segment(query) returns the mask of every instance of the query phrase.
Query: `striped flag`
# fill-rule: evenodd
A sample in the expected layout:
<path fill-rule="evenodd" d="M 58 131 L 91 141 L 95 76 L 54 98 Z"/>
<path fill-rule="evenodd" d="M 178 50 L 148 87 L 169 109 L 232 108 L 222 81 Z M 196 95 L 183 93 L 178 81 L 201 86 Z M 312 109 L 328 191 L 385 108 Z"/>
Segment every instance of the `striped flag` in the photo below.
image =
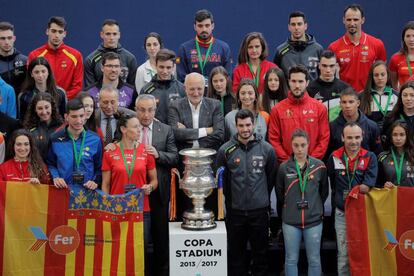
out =
<path fill-rule="evenodd" d="M 99 191 L 91 191 L 79 186 L 74 186 L 69 190 L 58 190 L 52 186 L 13 182 L 0 182 L 0 189 L 0 275 L 140 275 L 144 275 L 143 232 L 143 194 L 141 190 L 134 190 L 125 195 L 109 196 Z"/>
<path fill-rule="evenodd" d="M 406 187 L 399 187 L 392 189 L 372 189 L 368 194 L 364 195 L 358 193 L 358 187 L 354 187 L 346 201 L 346 217 L 348 248 L 350 267 L 352 275 L 364 276 L 373 275 L 413 275 L 414 267 L 414 209 L 412 203 L 414 196 L 414 188 Z"/>

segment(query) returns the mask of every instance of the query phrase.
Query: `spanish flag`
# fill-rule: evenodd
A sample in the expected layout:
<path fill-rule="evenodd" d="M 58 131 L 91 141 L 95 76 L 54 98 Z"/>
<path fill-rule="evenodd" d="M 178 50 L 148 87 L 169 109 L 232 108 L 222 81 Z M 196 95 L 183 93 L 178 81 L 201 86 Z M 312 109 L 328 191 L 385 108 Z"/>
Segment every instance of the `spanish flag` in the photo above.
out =
<path fill-rule="evenodd" d="M 100 191 L 93 191 L 87 190 L 80 186 L 73 186 L 69 189 L 61 190 L 54 188 L 53 186 L 14 182 L 0 182 L 0 275 L 122 275 L 144 275 L 143 232 L 143 194 L 141 190 L 137 189 L 125 195 L 109 196 Z"/>
<path fill-rule="evenodd" d="M 351 273 L 353 275 L 363 276 L 374 275 L 414 275 L 414 209 L 413 205 L 414 193 L 414 188 L 406 187 L 399 187 L 392 189 L 372 189 L 369 193 L 365 195 L 358 193 L 360 187 L 355 187 L 351 192 L 346 201 L 346 221 L 347 229 L 348 251 Z"/>

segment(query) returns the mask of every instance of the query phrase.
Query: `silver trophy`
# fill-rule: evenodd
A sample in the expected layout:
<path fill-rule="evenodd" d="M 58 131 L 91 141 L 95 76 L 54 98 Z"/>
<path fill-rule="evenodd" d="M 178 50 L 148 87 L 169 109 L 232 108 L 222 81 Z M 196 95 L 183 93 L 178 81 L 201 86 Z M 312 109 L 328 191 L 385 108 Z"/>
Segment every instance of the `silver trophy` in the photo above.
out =
<path fill-rule="evenodd" d="M 185 164 L 184 177 L 180 181 L 180 187 L 188 197 L 192 199 L 194 207 L 192 210 L 188 210 L 183 213 L 183 222 L 181 226 L 183 229 L 190 230 L 206 230 L 215 228 L 216 225 L 213 211 L 206 210 L 204 209 L 205 199 L 212 193 L 213 189 L 217 187 L 210 164 L 212 163 L 210 156 L 215 155 L 216 151 L 212 149 L 194 148 L 184 149 L 179 152 L 179 154 L 185 157 L 183 163 Z"/>

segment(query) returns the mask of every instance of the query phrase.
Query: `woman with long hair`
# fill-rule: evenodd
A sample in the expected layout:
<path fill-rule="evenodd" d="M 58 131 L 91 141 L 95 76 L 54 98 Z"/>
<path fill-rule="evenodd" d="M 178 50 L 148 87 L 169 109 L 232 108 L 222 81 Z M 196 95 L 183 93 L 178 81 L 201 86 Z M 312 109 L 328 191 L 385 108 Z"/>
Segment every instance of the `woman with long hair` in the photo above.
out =
<path fill-rule="evenodd" d="M 63 121 L 60 115 L 57 110 L 56 104 L 54 100 L 50 94 L 41 92 L 34 96 L 34 97 L 31 101 L 23 123 L 24 128 L 29 131 L 32 135 L 35 142 L 36 146 L 40 153 L 44 161 L 45 161 L 48 153 L 49 139 L 52 134 L 62 125 Z"/>
<path fill-rule="evenodd" d="M 402 31 L 401 38 L 401 49 L 390 58 L 389 68 L 391 72 L 391 79 L 393 88 L 397 90 L 406 82 L 409 78 L 414 76 L 414 21 L 409 21 L 404 27 Z"/>
<path fill-rule="evenodd" d="M 40 92 L 49 93 L 55 101 L 59 112 L 62 117 L 64 116 L 66 105 L 67 100 L 65 91 L 61 88 L 56 85 L 52 70 L 50 65 L 46 58 L 42 57 L 37 57 L 30 62 L 26 76 L 25 80 L 22 86 L 22 90 L 18 97 L 18 110 L 19 118 L 22 120 L 26 117 L 24 116 L 31 101 L 36 94 Z"/>
<path fill-rule="evenodd" d="M 328 196 L 328 190 L 327 171 L 326 167 L 322 161 L 308 155 L 309 143 L 309 136 L 303 129 L 296 129 L 292 135 L 291 142 L 293 154 L 288 160 L 281 164 L 278 170 L 276 192 L 278 204 L 278 212 L 282 217 L 282 225 L 285 248 L 285 274 L 288 276 L 298 275 L 298 264 L 301 240 L 303 236 L 308 263 L 308 275 L 322 275 L 320 254 L 322 230 L 323 226 L 324 203 Z"/>
<path fill-rule="evenodd" d="M 102 166 L 102 190 L 112 195 L 126 193 L 136 188 L 140 188 L 145 192 L 144 201 L 144 240 L 146 245 L 148 244 L 150 225 L 150 213 L 149 196 L 151 192 L 157 188 L 158 184 L 154 157 L 146 153 L 144 143 L 138 143 L 141 135 L 141 125 L 139 121 L 135 116 L 129 115 L 125 115 L 118 118 L 117 131 L 122 135 L 120 141 L 115 144 L 115 149 L 104 152 Z"/>
<path fill-rule="evenodd" d="M 251 32 L 246 35 L 243 40 L 241 44 L 238 56 L 238 64 L 233 72 L 233 91 L 236 91 L 242 78 L 249 78 L 253 79 L 255 84 L 258 89 L 259 94 L 263 93 L 264 81 L 264 76 L 269 69 L 277 66 L 273 63 L 265 59 L 268 57 L 268 47 L 266 41 L 264 37 L 261 33 L 257 32 Z"/>
<path fill-rule="evenodd" d="M 270 114 L 273 107 L 278 103 L 284 99 L 286 99 L 288 94 L 288 90 L 287 81 L 283 71 L 279 67 L 275 67 L 269 69 L 266 73 L 264 79 L 264 88 L 263 93 L 259 96 L 260 109 Z"/>
<path fill-rule="evenodd" d="M 35 184 L 50 184 L 50 177 L 47 168 L 40 155 L 35 144 L 34 140 L 29 132 L 24 129 L 19 129 L 14 131 L 9 141 L 6 154 L 6 159 L 7 161 L 0 165 L 0 181 L 12 181 L 29 182 Z"/>
<path fill-rule="evenodd" d="M 383 131 L 384 136 L 389 132 L 389 128 L 391 124 L 395 121 L 400 119 L 405 121 L 410 131 L 414 131 L 414 81 L 409 81 L 401 86 L 397 101 L 393 109 L 386 118 L 384 122 Z"/>
<path fill-rule="evenodd" d="M 147 54 L 148 58 L 145 63 L 141 64 L 137 69 L 136 73 L 135 84 L 136 92 L 140 95 L 141 90 L 147 83 L 151 81 L 152 77 L 156 74 L 156 63 L 155 59 L 156 55 L 160 49 L 164 48 L 163 42 L 161 36 L 155 32 L 151 32 L 145 36 L 144 41 L 144 48 Z"/>
<path fill-rule="evenodd" d="M 84 127 L 101 135 L 103 133 L 98 133 L 98 128 L 96 124 L 95 111 L 95 107 L 96 105 L 93 97 L 86 92 L 81 92 L 77 94 L 76 98 L 80 99 L 85 109 L 85 116 L 86 118 Z"/>
<path fill-rule="evenodd" d="M 210 74 L 208 81 L 208 90 L 207 97 L 212 98 L 219 100 L 221 103 L 221 109 L 224 116 L 234 109 L 233 108 L 235 102 L 232 90 L 231 80 L 229 75 L 226 69 L 222 66 L 218 66 L 213 68 Z"/>
<path fill-rule="evenodd" d="M 398 186 L 407 186 L 414 187 L 414 143 L 412 133 L 409 129 L 406 122 L 398 120 L 391 124 L 389 129 L 389 133 L 384 143 L 384 147 L 386 150 L 379 155 L 378 160 L 379 163 L 378 168 L 379 174 L 377 183 L 380 187 L 391 188 Z"/>
<path fill-rule="evenodd" d="M 257 88 L 253 80 L 245 78 L 240 81 L 237 91 L 236 95 L 236 99 L 237 109 L 230 112 L 225 116 L 225 141 L 227 141 L 234 136 L 237 132 L 235 122 L 235 118 L 237 111 L 243 109 L 247 109 L 251 111 L 255 117 L 255 126 L 254 133 L 266 140 L 267 134 L 267 126 L 269 118 L 269 114 L 263 111 L 259 111 L 259 105 L 258 101 L 259 95 Z"/>
<path fill-rule="evenodd" d="M 376 122 L 381 130 L 385 119 L 385 118 L 389 112 L 391 112 L 398 99 L 398 92 L 392 89 L 389 71 L 384 61 L 379 60 L 373 63 L 369 71 L 365 88 L 360 95 L 361 100 L 360 103 L 360 110 L 370 119 Z"/>

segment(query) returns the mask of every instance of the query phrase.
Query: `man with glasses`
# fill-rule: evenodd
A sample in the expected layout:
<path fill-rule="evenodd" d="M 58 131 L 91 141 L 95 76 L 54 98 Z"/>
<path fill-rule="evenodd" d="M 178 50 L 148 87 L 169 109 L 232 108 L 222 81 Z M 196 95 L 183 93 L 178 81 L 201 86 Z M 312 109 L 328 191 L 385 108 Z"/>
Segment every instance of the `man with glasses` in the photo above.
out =
<path fill-rule="evenodd" d="M 68 99 L 73 99 L 82 88 L 83 78 L 83 62 L 81 53 L 75 49 L 66 45 L 63 41 L 67 33 L 66 29 L 67 25 L 65 19 L 62 17 L 54 16 L 49 19 L 48 26 L 46 33 L 48 40 L 46 44 L 32 51 L 28 57 L 28 63 L 30 63 L 34 58 L 42 56 L 47 59 L 52 69 L 57 85 L 63 88 L 66 92 Z"/>
<path fill-rule="evenodd" d="M 119 93 L 119 106 L 128 108 L 133 109 L 135 104 L 135 100 L 137 96 L 135 89 L 132 85 L 124 82 L 120 76 L 121 70 L 121 62 L 120 58 L 118 54 L 113 52 L 109 52 L 102 55 L 102 67 L 101 69 L 103 74 L 101 78 L 94 84 L 90 87 L 86 88 L 86 91 L 94 98 L 96 103 L 98 103 L 99 96 L 99 92 L 102 86 L 111 86 L 117 89 Z"/>

